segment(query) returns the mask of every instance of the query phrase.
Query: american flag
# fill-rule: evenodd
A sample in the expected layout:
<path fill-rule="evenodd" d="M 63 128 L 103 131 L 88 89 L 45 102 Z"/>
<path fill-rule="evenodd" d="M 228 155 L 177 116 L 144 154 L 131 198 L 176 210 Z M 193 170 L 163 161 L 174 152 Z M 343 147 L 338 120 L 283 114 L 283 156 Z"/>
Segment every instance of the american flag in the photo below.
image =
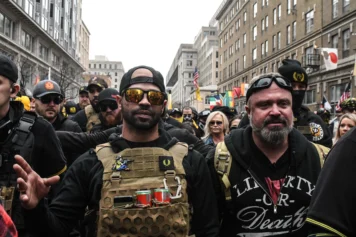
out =
<path fill-rule="evenodd" d="M 341 107 L 340 106 L 342 102 L 349 98 L 350 98 L 350 92 L 351 82 L 350 82 L 346 85 L 345 89 L 338 102 L 335 109 L 337 110 L 335 111 L 341 111 Z"/>
<path fill-rule="evenodd" d="M 195 67 L 195 70 L 193 75 L 194 77 L 194 81 L 193 82 L 196 88 L 200 87 L 199 86 L 198 84 L 199 74 L 197 67 Z"/>

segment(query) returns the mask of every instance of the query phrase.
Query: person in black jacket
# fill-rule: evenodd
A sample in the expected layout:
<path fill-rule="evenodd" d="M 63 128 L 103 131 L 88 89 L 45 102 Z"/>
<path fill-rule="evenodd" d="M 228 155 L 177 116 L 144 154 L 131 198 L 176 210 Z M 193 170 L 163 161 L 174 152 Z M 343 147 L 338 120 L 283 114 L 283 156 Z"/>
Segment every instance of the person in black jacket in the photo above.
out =
<path fill-rule="evenodd" d="M 113 152 L 117 153 L 128 147 L 133 148 L 145 147 L 149 150 L 153 147 L 167 148 L 171 144 L 177 142 L 164 131 L 160 129 L 158 125 L 166 103 L 165 89 L 163 76 L 152 68 L 144 66 L 140 66 L 130 70 L 124 75 L 120 85 L 120 95 L 116 98 L 122 109 L 123 119 L 122 135 L 110 142 Z M 40 206 L 31 212 L 41 211 L 47 213 L 47 219 L 34 220 L 34 225 L 40 225 L 39 230 L 47 236 L 66 236 L 78 219 L 83 218 L 86 206 L 95 214 L 104 211 L 99 206 L 103 181 L 103 164 L 92 149 L 80 157 L 69 169 L 62 183 L 61 189 L 47 210 Z M 198 237 L 209 237 L 218 236 L 218 224 L 216 203 L 208 168 L 203 156 L 194 150 L 190 150 L 182 162 L 186 177 L 188 190 L 188 198 L 193 208 L 192 223 L 192 234 Z M 21 193 L 20 198 L 24 207 L 28 209 L 35 208 L 44 195 L 48 192 L 50 185 L 58 181 L 58 177 L 43 179 L 31 169 L 21 157 L 17 156 L 18 165 L 13 166 L 19 176 L 18 183 Z M 115 229 L 121 228 L 126 230 L 126 224 L 113 222 L 112 224 L 108 223 L 109 227 Z M 97 218 L 89 225 L 95 229 L 89 232 L 90 236 L 96 236 L 95 225 Z M 132 170 L 136 169 L 133 161 L 127 167 Z M 138 233 L 133 233 L 129 236 L 143 236 Z M 163 235 L 163 230 L 158 230 L 157 235 Z M 168 226 L 168 228 L 179 228 L 179 226 Z M 160 171 L 165 170 L 160 166 Z M 117 159 L 112 162 L 116 164 Z M 173 164 L 162 163 L 167 165 Z"/>
<path fill-rule="evenodd" d="M 0 55 L 0 164 L 0 186 L 2 191 L 0 195 L 1 200 L 7 200 L 1 203 L 7 211 L 11 210 L 11 215 L 18 231 L 20 237 L 26 237 L 30 236 L 29 230 L 31 227 L 23 217 L 23 211 L 19 202 L 18 195 L 18 190 L 16 187 L 16 176 L 11 167 L 15 163 L 14 156 L 20 153 L 27 161 L 35 171 L 43 177 L 49 177 L 63 174 L 66 169 L 66 161 L 59 141 L 50 123 L 32 112 L 24 112 L 23 104 L 18 101 L 9 101 L 15 97 L 21 87 L 16 83 L 18 78 L 18 69 L 15 63 L 6 56 Z M 10 187 L 14 187 L 15 191 L 11 205 L 5 190 Z M 48 198 L 52 198 L 54 193 L 56 192 L 57 186 L 53 186 L 51 195 Z"/>
<path fill-rule="evenodd" d="M 33 91 L 33 95 L 35 99 L 35 107 L 36 113 L 44 118 L 51 123 L 56 131 L 64 131 L 81 132 L 81 129 L 77 123 L 64 117 L 60 111 L 60 106 L 63 101 L 63 96 L 60 89 L 59 85 L 54 81 L 48 80 L 44 80 L 36 84 Z"/>
<path fill-rule="evenodd" d="M 224 141 L 231 156 L 228 160 L 223 154 L 214 160 L 214 153 L 209 153 L 208 163 L 212 170 L 214 184 L 217 193 L 220 213 L 222 220 L 220 235 L 225 237 L 240 236 L 307 236 L 307 230 L 303 227 L 311 198 L 321 167 L 321 161 L 317 150 L 308 140 L 293 127 L 292 94 L 291 96 L 292 86 L 288 79 L 274 73 L 261 75 L 252 80 L 246 98 L 247 102 L 246 109 L 252 125 L 244 129 L 236 129 L 226 136 Z M 222 187 L 220 180 L 223 176 L 222 182 L 227 184 L 229 179 L 229 186 Z M 226 167 L 231 161 L 231 168 L 227 174 Z M 221 193 L 226 187 L 229 192 Z M 218 155 L 222 150 L 217 150 Z"/>
<path fill-rule="evenodd" d="M 356 165 L 356 154 L 355 150 L 356 144 L 356 128 L 353 128 L 338 141 L 328 155 L 327 160 L 320 174 L 319 179 L 316 185 L 308 213 L 307 222 L 310 236 L 356 236 L 356 208 L 355 204 L 356 196 L 355 187 L 356 177 L 355 173 Z"/>

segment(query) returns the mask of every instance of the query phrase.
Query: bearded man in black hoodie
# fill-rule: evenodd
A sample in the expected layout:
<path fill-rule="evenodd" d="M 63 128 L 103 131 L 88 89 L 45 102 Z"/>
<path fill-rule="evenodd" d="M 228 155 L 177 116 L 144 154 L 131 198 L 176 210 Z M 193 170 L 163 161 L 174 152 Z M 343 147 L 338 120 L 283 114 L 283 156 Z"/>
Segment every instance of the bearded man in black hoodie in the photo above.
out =
<path fill-rule="evenodd" d="M 214 158 L 212 154 L 208 154 L 208 162 L 210 167 L 216 170 L 211 172 L 216 190 L 222 223 L 219 235 L 224 237 L 241 236 L 307 236 L 307 231 L 303 228 L 310 201 L 321 167 L 321 163 L 318 152 L 314 145 L 293 127 L 292 94 L 292 86 L 289 80 L 278 74 L 265 74 L 252 79 L 246 98 L 246 108 L 251 124 L 245 129 L 236 129 L 229 135 L 225 137 L 225 141 L 217 146 Z"/>

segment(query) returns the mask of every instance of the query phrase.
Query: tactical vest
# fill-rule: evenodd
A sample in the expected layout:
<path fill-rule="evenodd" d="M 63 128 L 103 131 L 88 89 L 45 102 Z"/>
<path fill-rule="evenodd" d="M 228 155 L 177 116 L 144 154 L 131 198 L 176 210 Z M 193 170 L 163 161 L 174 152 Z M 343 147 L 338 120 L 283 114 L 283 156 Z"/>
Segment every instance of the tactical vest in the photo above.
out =
<path fill-rule="evenodd" d="M 92 105 L 89 105 L 85 107 L 85 112 L 87 119 L 87 124 L 86 126 L 87 132 L 90 132 L 94 125 L 100 124 L 101 122 L 99 118 L 99 114 L 95 112 L 94 107 L 93 109 Z"/>
<path fill-rule="evenodd" d="M 12 129 L 7 138 L 0 146 L 0 189 L 1 187 L 0 196 L 0 201 L 4 208 L 12 218 L 18 229 L 23 228 L 23 218 L 21 212 L 21 206 L 18 197 L 18 191 L 15 189 L 17 177 L 13 169 L 13 166 L 15 162 L 14 157 L 16 154 L 20 155 L 31 165 L 31 156 L 34 143 L 34 136 L 31 131 L 32 127 L 36 120 L 36 114 L 31 112 L 24 112 L 17 125 Z"/>
<path fill-rule="evenodd" d="M 190 216 L 187 192 L 187 182 L 185 178 L 185 172 L 182 163 L 183 158 L 188 154 L 188 146 L 184 143 L 178 142 L 168 150 L 156 147 L 150 148 L 140 148 L 126 149 L 119 153 L 114 153 L 109 143 L 103 144 L 96 147 L 97 156 L 102 163 L 104 168 L 103 177 L 103 186 L 101 192 L 101 198 L 99 206 L 99 214 L 97 234 L 98 237 L 112 237 L 117 236 L 126 237 L 141 236 L 139 237 L 160 236 L 167 236 L 184 237 L 188 236 Z M 171 197 L 170 204 L 143 208 L 138 208 L 131 204 L 117 203 L 116 200 L 123 200 L 135 196 L 136 191 L 141 190 L 148 190 L 153 191 L 159 188 L 168 189 Z M 115 167 L 122 164 L 122 158 L 128 161 L 126 170 L 116 171 Z"/>

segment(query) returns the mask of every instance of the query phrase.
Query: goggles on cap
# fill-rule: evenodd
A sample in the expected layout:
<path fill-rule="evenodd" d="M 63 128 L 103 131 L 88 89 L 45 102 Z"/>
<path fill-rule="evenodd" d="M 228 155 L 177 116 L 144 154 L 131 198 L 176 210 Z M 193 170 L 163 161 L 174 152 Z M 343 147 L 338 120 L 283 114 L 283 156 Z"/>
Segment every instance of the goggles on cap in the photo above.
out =
<path fill-rule="evenodd" d="M 246 97 L 246 102 L 253 93 L 262 89 L 265 89 L 270 87 L 273 81 L 281 88 L 291 91 L 293 90 L 291 82 L 287 79 L 281 76 L 272 76 L 268 77 L 261 78 L 254 82 L 250 87 L 247 92 Z"/>
<path fill-rule="evenodd" d="M 105 112 L 107 109 L 108 108 L 113 111 L 114 110 L 118 109 L 118 106 L 116 101 L 104 101 L 106 102 L 101 102 L 99 103 L 99 107 L 101 112 Z"/>
<path fill-rule="evenodd" d="M 152 90 L 145 91 L 141 89 L 135 88 L 129 88 L 124 91 L 124 94 L 126 101 L 135 103 L 139 103 L 144 97 L 144 94 L 147 94 L 147 99 L 150 103 L 152 105 L 163 105 L 164 102 L 166 97 L 164 92 Z"/>
<path fill-rule="evenodd" d="M 41 103 L 45 104 L 49 104 L 52 100 L 54 103 L 54 104 L 58 105 L 63 102 L 63 100 L 62 96 L 58 95 L 44 95 L 46 96 L 41 96 L 43 97 L 38 98 L 41 102 Z"/>

